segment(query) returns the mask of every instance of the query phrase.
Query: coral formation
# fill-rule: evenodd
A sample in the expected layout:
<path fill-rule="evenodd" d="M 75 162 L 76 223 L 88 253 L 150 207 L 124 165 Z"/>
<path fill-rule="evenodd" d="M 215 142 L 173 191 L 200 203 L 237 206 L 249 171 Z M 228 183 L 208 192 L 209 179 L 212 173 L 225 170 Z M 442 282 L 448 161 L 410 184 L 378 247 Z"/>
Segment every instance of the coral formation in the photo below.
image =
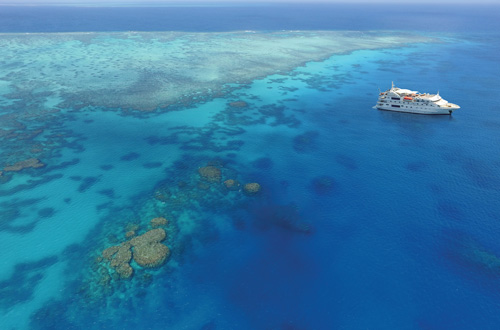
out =
<path fill-rule="evenodd" d="M 39 168 L 45 166 L 45 164 L 41 162 L 40 161 L 39 159 L 35 158 L 30 158 L 25 160 L 17 162 L 4 168 L 3 171 L 7 172 L 10 171 L 14 171 L 16 172 L 22 170 L 26 168 Z"/>
<path fill-rule="evenodd" d="M 198 184 L 198 188 L 203 190 L 207 190 L 210 189 L 210 185 L 208 183 L 204 182 L 199 182 Z"/>
<path fill-rule="evenodd" d="M 118 273 L 120 277 L 125 279 L 131 277 L 133 273 L 133 269 L 131 267 L 129 263 L 132 258 L 132 254 L 130 249 L 131 245 L 127 241 L 118 246 L 113 246 L 106 249 L 102 252 L 102 257 L 109 262 L 111 268 L 112 268 Z"/>
<path fill-rule="evenodd" d="M 314 192 L 319 195 L 325 195 L 331 193 L 334 189 L 335 185 L 335 181 L 332 177 L 325 175 L 321 176 L 319 176 L 315 178 L 311 181 L 311 186 Z"/>
<path fill-rule="evenodd" d="M 258 193 L 261 189 L 261 188 L 260 184 L 256 183 L 248 183 L 244 185 L 244 189 L 245 193 L 249 194 L 250 195 L 254 195 Z"/>
<path fill-rule="evenodd" d="M 154 228 L 155 228 L 167 225 L 168 221 L 166 218 L 162 217 L 155 217 L 157 218 L 153 218 L 150 222 L 151 227 Z"/>
<path fill-rule="evenodd" d="M 280 31 L 248 33 L 244 32 L 206 33 L 162 32 L 73 33 L 57 34 L 29 34 L 25 35 L 7 34 L 0 35 L 0 54 L 5 68 L 16 67 L 12 73 L 3 75 L 3 79 L 7 85 L 20 85 L 18 93 L 10 93 L 9 99 L 23 99 L 18 94 L 25 94 L 28 100 L 56 95 L 60 97 L 59 108 L 65 108 L 76 103 L 79 107 L 92 106 L 150 111 L 160 108 L 181 106 L 223 95 L 233 88 L 227 85 L 235 82 L 244 83 L 279 72 L 288 72 L 308 61 L 319 61 L 329 58 L 334 54 L 345 53 L 359 49 L 384 48 L 414 42 L 425 42 L 433 39 L 409 33 L 386 35 L 365 31 L 289 31 L 285 34 Z M 40 89 L 50 86 L 55 92 L 39 96 Z M 125 57 L 117 57 L 116 54 L 130 54 Z M 30 56 L 31 52 L 38 53 L 38 57 Z M 40 134 L 38 128 L 30 134 Z M 17 131 L 6 131 L 7 136 Z M 32 104 L 25 108 L 34 108 Z M 67 53 L 59 50 L 68 49 Z M 58 70 L 47 70 L 54 67 Z"/>
<path fill-rule="evenodd" d="M 134 251 L 133 256 L 136 263 L 143 267 L 155 267 L 159 266 L 164 263 L 170 252 L 167 246 L 161 243 L 149 243 L 151 244 L 138 245 L 134 246 Z"/>
<path fill-rule="evenodd" d="M 230 190 L 235 191 L 233 190 L 238 190 L 240 186 L 240 184 L 237 180 L 231 179 L 229 179 L 224 181 L 224 184 L 227 189 Z"/>
<path fill-rule="evenodd" d="M 119 264 L 115 269 L 122 279 L 126 279 L 130 278 L 133 274 L 133 269 L 129 264 L 125 263 L 121 264 Z"/>
<path fill-rule="evenodd" d="M 110 261 L 110 265 L 113 267 L 117 267 L 125 263 L 129 263 L 131 259 L 132 255 L 130 249 L 130 244 L 126 243 L 121 244 L 111 260 Z"/>
<path fill-rule="evenodd" d="M 133 230 L 129 230 L 131 231 L 127 231 L 125 235 L 126 238 L 131 238 L 135 236 L 136 234 L 137 233 Z"/>
<path fill-rule="evenodd" d="M 130 239 L 130 244 L 133 246 L 149 244 L 163 241 L 166 237 L 166 233 L 164 229 L 160 228 L 156 228 L 158 229 L 153 229 L 139 236 L 135 237 L 131 240 Z"/>
<path fill-rule="evenodd" d="M 272 226 L 278 227 L 289 231 L 304 234 L 310 234 L 314 231 L 310 224 L 304 221 L 299 213 L 297 206 L 292 203 L 287 205 L 273 204 L 268 204 L 257 207 L 251 210 L 256 219 L 255 224 L 262 229 L 267 229 Z"/>
<path fill-rule="evenodd" d="M 140 226 L 138 224 L 134 223 L 128 223 L 126 226 L 125 230 L 128 232 L 128 231 L 132 231 L 137 232 L 139 230 Z"/>
<path fill-rule="evenodd" d="M 130 264 L 132 257 L 138 265 L 145 267 L 156 267 L 164 263 L 170 253 L 169 247 L 161 243 L 166 237 L 166 233 L 164 229 L 158 228 L 149 231 L 139 236 L 135 237 L 135 230 L 131 230 L 126 233 L 127 238 L 134 237 L 128 241 L 107 248 L 101 252 L 102 258 L 98 258 L 98 262 L 104 261 L 109 263 L 109 267 L 115 271 L 121 279 L 125 279 L 130 278 L 133 274 L 133 269 Z M 153 218 L 150 223 L 162 223 L 167 224 L 166 218 Z M 109 282 L 109 279 L 103 282 Z M 136 229 L 137 226 L 132 226 Z M 103 276 L 107 278 L 110 276 Z"/>
<path fill-rule="evenodd" d="M 315 131 L 309 131 L 302 134 L 296 136 L 293 140 L 293 147 L 295 151 L 301 153 L 305 153 L 313 151 L 317 148 L 317 145 L 319 137 L 319 133 Z"/>
<path fill-rule="evenodd" d="M 120 246 L 112 246 L 102 251 L 102 257 L 107 260 L 111 260 L 114 254 L 118 251 L 119 247 Z"/>
<path fill-rule="evenodd" d="M 220 182 L 221 178 L 221 171 L 218 167 L 210 165 L 208 166 L 202 167 L 198 169 L 198 171 L 201 177 L 205 180 L 209 182 Z"/>
<path fill-rule="evenodd" d="M 130 285 L 135 285 L 154 268 L 161 266 L 172 256 L 172 251 L 176 251 L 175 255 L 180 255 L 192 238 L 193 234 L 201 224 L 196 221 L 191 221 L 191 216 L 196 217 L 196 211 L 187 216 L 185 210 L 196 210 L 201 208 L 207 211 L 220 212 L 243 208 L 251 201 L 244 195 L 253 196 L 261 191 L 261 185 L 254 181 L 245 185 L 240 181 L 237 170 L 231 167 L 231 162 L 224 162 L 219 159 L 211 160 L 190 158 L 185 161 L 177 163 L 165 180 L 158 184 L 143 210 L 135 210 L 127 214 L 118 226 L 110 221 L 105 230 L 108 234 L 106 241 L 112 246 L 102 251 L 93 268 L 95 276 L 89 286 L 89 290 L 97 291 L 101 294 L 109 295 L 119 291 L 122 285 L 121 280 L 130 278 Z M 308 232 L 309 228 L 291 216 L 291 220 L 283 220 L 286 216 L 272 216 L 270 223 L 296 232 Z M 214 239 L 217 233 L 208 226 L 200 234 L 203 240 Z M 167 244 L 167 229 L 179 236 L 174 239 L 169 235 Z M 151 216 L 143 220 L 136 216 L 145 212 Z M 178 224 L 183 221 L 194 222 L 188 226 Z M 254 202 L 260 200 L 251 198 Z M 181 234 L 178 228 L 183 228 Z"/>
<path fill-rule="evenodd" d="M 254 168 L 261 170 L 268 170 L 272 168 L 273 166 L 273 162 L 271 158 L 267 157 L 262 157 L 258 159 L 257 159 L 251 163 Z"/>
<path fill-rule="evenodd" d="M 243 101 L 237 101 L 229 103 L 230 106 L 232 107 L 241 108 L 246 107 L 249 105 L 245 102 Z"/>
<path fill-rule="evenodd" d="M 156 267 L 162 264 L 170 254 L 168 247 L 160 242 L 164 240 L 166 236 L 165 230 L 161 228 L 153 229 L 139 236 L 132 239 L 130 243 L 133 247 L 133 258 L 136 263 L 143 267 Z"/>

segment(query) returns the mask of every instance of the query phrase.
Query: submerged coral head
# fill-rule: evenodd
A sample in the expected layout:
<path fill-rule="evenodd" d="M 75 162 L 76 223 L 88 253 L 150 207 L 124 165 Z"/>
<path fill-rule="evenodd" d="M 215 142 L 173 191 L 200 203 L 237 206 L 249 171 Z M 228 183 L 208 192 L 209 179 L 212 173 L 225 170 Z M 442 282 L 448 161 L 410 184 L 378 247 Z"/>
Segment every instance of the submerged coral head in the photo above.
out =
<path fill-rule="evenodd" d="M 205 180 L 209 182 L 219 182 L 221 179 L 221 171 L 218 167 L 209 165 L 209 166 L 202 167 L 198 169 L 199 174 L 203 180 Z"/>
<path fill-rule="evenodd" d="M 311 186 L 314 192 L 319 195 L 324 195 L 329 194 L 334 190 L 335 186 L 335 181 L 333 177 L 325 175 L 321 176 L 319 176 L 315 178 L 311 181 Z"/>
<path fill-rule="evenodd" d="M 244 190 L 247 195 L 254 195 L 258 194 L 261 190 L 261 187 L 259 183 L 255 183 L 255 182 L 253 183 L 248 183 L 244 185 Z"/>

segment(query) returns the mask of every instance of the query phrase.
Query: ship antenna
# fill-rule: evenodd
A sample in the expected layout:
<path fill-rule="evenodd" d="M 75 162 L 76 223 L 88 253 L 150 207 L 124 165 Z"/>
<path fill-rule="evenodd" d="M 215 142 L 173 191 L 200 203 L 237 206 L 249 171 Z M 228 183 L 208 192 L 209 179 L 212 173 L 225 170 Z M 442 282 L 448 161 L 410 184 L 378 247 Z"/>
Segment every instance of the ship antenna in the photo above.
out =
<path fill-rule="evenodd" d="M 394 89 L 394 84 L 392 80 L 391 85 L 391 89 Z"/>

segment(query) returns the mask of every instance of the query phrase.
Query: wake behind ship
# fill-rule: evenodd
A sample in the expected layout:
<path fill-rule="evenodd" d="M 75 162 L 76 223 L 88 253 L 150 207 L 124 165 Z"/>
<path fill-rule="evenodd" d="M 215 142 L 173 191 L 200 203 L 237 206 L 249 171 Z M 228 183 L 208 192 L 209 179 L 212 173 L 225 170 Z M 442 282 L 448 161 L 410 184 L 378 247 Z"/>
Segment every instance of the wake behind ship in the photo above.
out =
<path fill-rule="evenodd" d="M 440 114 L 451 115 L 453 111 L 459 109 L 460 107 L 443 99 L 439 94 L 429 94 L 427 93 L 421 94 L 416 91 L 412 91 L 407 89 L 401 89 L 394 86 L 393 82 L 390 90 L 380 93 L 377 103 L 374 107 L 380 110 L 403 112 L 421 114 Z"/>

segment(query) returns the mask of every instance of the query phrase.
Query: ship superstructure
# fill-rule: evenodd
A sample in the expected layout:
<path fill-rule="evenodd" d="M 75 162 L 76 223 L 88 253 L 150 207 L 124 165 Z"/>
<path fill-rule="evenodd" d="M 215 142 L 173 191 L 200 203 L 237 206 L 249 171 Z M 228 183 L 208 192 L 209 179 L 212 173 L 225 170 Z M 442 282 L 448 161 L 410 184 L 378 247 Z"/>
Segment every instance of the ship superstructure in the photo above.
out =
<path fill-rule="evenodd" d="M 421 93 L 407 89 L 403 89 L 395 87 L 393 82 L 390 90 L 388 90 L 379 94 L 379 97 L 375 108 L 382 110 L 423 114 L 442 114 L 451 115 L 453 111 L 460 108 L 457 104 L 450 103 L 442 98 L 439 93 L 435 94 Z"/>

